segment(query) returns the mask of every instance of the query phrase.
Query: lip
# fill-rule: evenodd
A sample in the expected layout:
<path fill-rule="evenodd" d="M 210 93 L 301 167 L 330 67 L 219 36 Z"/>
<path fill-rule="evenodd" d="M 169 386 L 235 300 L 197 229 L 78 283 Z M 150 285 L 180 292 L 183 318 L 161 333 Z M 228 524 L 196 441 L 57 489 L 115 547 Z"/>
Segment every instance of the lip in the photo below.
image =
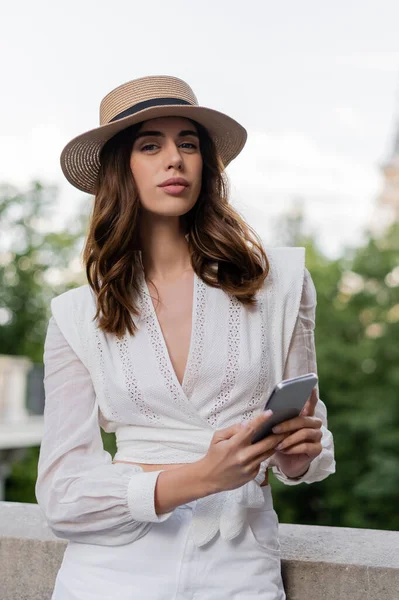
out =
<path fill-rule="evenodd" d="M 175 177 L 165 180 L 161 185 L 160 183 L 159 187 L 174 186 L 181 186 L 188 187 L 189 184 L 187 180 L 181 177 Z"/>
<path fill-rule="evenodd" d="M 184 193 L 187 188 L 187 186 L 182 185 L 178 185 L 174 184 L 176 185 L 167 185 L 161 186 L 165 193 L 166 193 L 173 196 L 177 196 L 183 193 Z"/>

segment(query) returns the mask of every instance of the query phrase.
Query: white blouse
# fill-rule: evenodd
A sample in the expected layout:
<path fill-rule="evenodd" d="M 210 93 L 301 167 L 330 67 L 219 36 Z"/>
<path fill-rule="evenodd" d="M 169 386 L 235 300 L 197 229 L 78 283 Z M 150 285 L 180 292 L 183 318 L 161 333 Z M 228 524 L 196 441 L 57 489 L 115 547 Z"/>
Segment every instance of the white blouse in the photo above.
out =
<path fill-rule="evenodd" d="M 136 355 L 134 346 L 129 349 L 124 341 L 121 347 L 121 373 L 125 374 L 124 390 L 127 400 L 135 400 L 137 414 L 128 413 L 121 401 L 113 414 L 101 399 L 108 391 L 108 405 L 118 394 L 112 389 L 111 375 L 100 375 L 101 385 L 97 381 L 96 370 L 106 358 L 106 344 L 96 343 L 99 354 L 93 355 L 88 349 L 86 365 L 66 339 L 69 329 L 59 325 L 53 315 L 50 319 L 44 349 L 45 379 L 45 431 L 40 450 L 36 488 L 36 497 L 53 532 L 59 537 L 92 544 L 115 545 L 125 544 L 144 535 L 152 523 L 167 520 L 173 512 L 156 515 L 154 503 L 154 493 L 157 477 L 161 471 L 143 472 L 138 466 L 112 462 L 112 456 L 104 450 L 99 425 L 108 431 L 116 431 L 118 450 L 115 459 L 154 463 L 192 462 L 204 456 L 215 429 L 225 427 L 244 418 L 251 418 L 261 411 L 275 381 L 265 384 L 271 358 L 265 356 L 265 346 L 262 338 L 262 355 L 252 354 L 257 362 L 263 360 L 263 370 L 257 381 L 267 390 L 255 396 L 253 379 L 243 373 L 251 386 L 252 404 L 241 402 L 243 389 L 237 388 L 237 398 L 233 399 L 236 382 L 225 372 L 223 381 L 229 383 L 229 399 L 226 395 L 227 386 L 210 407 L 202 409 L 194 392 L 200 380 L 213 375 L 207 371 L 206 358 L 193 369 L 193 354 L 200 351 L 206 335 L 192 339 L 183 388 L 202 420 L 192 421 L 191 433 L 183 424 L 181 432 L 169 415 L 162 415 L 162 408 L 153 408 L 145 399 L 151 397 L 143 381 L 143 367 L 138 358 L 151 347 L 155 315 L 151 300 L 146 299 L 149 316 L 140 321 L 150 343 L 146 346 L 142 338 Z M 234 501 L 245 507 L 261 502 L 262 491 L 259 487 L 267 467 L 271 466 L 276 477 L 288 485 L 320 481 L 335 471 L 333 439 L 327 428 L 326 405 L 319 398 L 314 415 L 322 419 L 322 451 L 302 478 L 293 480 L 284 475 L 272 458 L 262 464 L 257 478 L 242 488 L 213 495 L 214 507 L 205 502 L 201 513 L 201 499 L 197 501 L 202 525 L 194 533 L 195 543 L 200 546 L 210 540 L 219 528 L 224 538 L 236 537 L 242 527 L 228 522 L 221 527 L 220 513 Z M 304 267 L 299 307 L 284 366 L 283 379 L 317 370 L 314 339 L 316 293 L 309 271 Z M 193 329 L 203 311 L 203 321 L 212 320 L 212 310 L 206 308 L 212 301 L 212 294 L 227 296 L 223 291 L 208 287 L 196 276 L 197 296 L 193 311 Z M 155 351 L 149 363 L 151 385 L 155 385 L 155 369 L 164 377 L 168 366 L 164 347 Z M 241 321 L 240 338 L 250 354 L 252 341 L 248 339 Z M 245 310 L 230 300 L 230 312 Z M 204 509 L 210 525 L 204 527 Z M 213 364 L 221 351 L 209 360 Z M 110 364 L 110 372 L 120 368 Z M 238 411 L 231 410 L 230 406 L 239 405 Z M 70 318 L 69 311 L 65 309 L 65 319 Z M 138 365 L 134 376 L 135 355 Z M 233 369 L 238 370 L 239 364 L 233 364 Z M 144 292 L 149 290 L 143 281 Z M 231 365 L 231 356 L 225 359 Z M 199 301 L 203 290 L 203 303 Z"/>

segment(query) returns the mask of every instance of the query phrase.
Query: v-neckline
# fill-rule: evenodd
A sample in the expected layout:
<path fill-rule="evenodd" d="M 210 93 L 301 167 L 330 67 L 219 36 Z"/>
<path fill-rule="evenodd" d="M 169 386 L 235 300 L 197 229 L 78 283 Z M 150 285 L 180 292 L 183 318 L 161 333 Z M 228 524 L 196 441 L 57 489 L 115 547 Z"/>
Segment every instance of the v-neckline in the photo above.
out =
<path fill-rule="evenodd" d="M 197 308 L 197 288 L 198 280 L 195 271 L 193 269 L 192 307 L 190 341 L 188 353 L 183 375 L 182 383 L 179 381 L 169 353 L 165 339 L 152 299 L 152 297 L 147 284 L 144 271 L 142 273 L 142 280 L 145 297 L 145 302 L 146 302 L 155 325 L 156 330 L 162 347 L 164 356 L 168 366 L 176 385 L 185 398 L 188 400 L 185 389 L 185 385 L 193 357 L 193 352 L 195 332 Z"/>

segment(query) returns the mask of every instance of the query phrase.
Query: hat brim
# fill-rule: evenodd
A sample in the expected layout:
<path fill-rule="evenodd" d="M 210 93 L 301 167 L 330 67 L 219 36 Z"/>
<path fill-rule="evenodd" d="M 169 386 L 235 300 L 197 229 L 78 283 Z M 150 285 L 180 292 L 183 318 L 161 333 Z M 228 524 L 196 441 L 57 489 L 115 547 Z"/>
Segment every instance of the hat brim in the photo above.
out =
<path fill-rule="evenodd" d="M 219 155 L 225 167 L 238 155 L 244 146 L 247 138 L 247 133 L 244 127 L 227 115 L 216 110 L 204 107 L 191 105 L 168 105 L 148 108 L 114 122 L 88 131 L 72 139 L 64 148 L 61 154 L 60 161 L 62 170 L 66 178 L 73 186 L 82 191 L 94 195 L 100 164 L 99 158 L 101 149 L 105 143 L 117 133 L 130 126 L 153 118 L 171 116 L 179 116 L 192 119 L 205 127 L 208 131 L 214 142 Z"/>

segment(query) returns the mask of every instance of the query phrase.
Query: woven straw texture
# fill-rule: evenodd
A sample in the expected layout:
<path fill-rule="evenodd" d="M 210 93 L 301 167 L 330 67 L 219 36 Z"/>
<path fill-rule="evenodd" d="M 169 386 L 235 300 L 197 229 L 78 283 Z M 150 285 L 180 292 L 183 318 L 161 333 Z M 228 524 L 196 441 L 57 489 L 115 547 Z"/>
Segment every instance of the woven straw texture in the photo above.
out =
<path fill-rule="evenodd" d="M 90 194 L 94 194 L 100 165 L 99 157 L 102 146 L 118 132 L 136 123 L 153 118 L 165 116 L 179 116 L 193 119 L 205 127 L 213 139 L 220 157 L 225 167 L 239 154 L 246 142 L 247 132 L 240 124 L 230 117 L 216 110 L 198 106 L 197 98 L 188 84 L 178 78 L 166 76 L 154 76 L 133 80 L 119 86 L 106 95 L 100 103 L 99 127 L 77 136 L 66 145 L 61 154 L 61 167 L 67 180 L 77 188 Z M 186 101 L 189 105 L 177 105 L 155 106 L 143 109 L 129 116 L 110 122 L 114 117 L 139 103 L 158 98 L 176 98 Z"/>

